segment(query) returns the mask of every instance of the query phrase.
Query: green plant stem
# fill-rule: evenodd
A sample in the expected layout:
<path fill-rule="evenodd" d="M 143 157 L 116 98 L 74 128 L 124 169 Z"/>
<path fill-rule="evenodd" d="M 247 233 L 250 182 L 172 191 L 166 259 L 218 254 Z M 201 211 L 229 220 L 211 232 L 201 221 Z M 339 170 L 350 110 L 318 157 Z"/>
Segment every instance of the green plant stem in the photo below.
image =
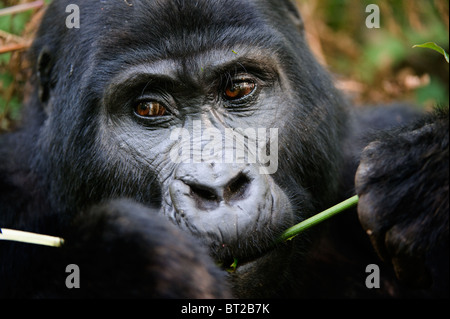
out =
<path fill-rule="evenodd" d="M 335 215 L 356 205 L 359 199 L 357 194 L 352 197 L 313 216 L 291 227 L 282 233 L 276 242 L 282 242 L 290 240 L 296 236 L 301 232 L 329 218 Z"/>
<path fill-rule="evenodd" d="M 359 199 L 357 195 L 356 195 L 342 202 L 295 225 L 284 231 L 278 239 L 277 243 L 290 240 L 296 236 L 301 232 L 335 215 L 356 205 Z M 0 228 L 0 240 L 9 240 L 48 246 L 59 247 L 64 243 L 64 239 L 57 237 L 49 236 L 26 232 L 13 230 L 4 228 Z M 230 267 L 233 271 L 236 269 L 238 261 L 234 258 L 234 262 Z"/>

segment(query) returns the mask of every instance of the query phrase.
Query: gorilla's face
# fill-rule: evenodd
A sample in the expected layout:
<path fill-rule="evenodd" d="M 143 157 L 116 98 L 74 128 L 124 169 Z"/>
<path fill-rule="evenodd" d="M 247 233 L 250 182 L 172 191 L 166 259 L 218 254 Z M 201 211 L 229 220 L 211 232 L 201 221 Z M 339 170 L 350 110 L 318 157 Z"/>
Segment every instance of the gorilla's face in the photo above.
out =
<path fill-rule="evenodd" d="M 132 1 L 132 7 L 121 1 L 81 4 L 81 29 L 65 29 L 59 43 L 41 50 L 40 69 L 47 70 L 52 62 L 53 81 L 46 82 L 41 73 L 41 91 L 48 91 L 49 99 L 41 99 L 48 116 L 40 137 L 40 149 L 52 151 L 51 183 L 58 191 L 53 193 L 55 205 L 72 211 L 105 198 L 127 196 L 148 204 L 159 205 L 162 213 L 175 224 L 198 237 L 210 248 L 212 257 L 225 268 L 238 259 L 238 267 L 232 275 L 236 295 L 267 285 L 275 290 L 289 257 L 290 245 L 273 248 L 274 239 L 288 226 L 312 213 L 316 202 L 324 205 L 335 187 L 329 177 L 334 175 L 339 162 L 337 152 L 340 127 L 336 119 L 341 111 L 336 106 L 337 94 L 311 56 L 296 25 L 299 20 L 288 4 L 268 1 L 223 0 L 219 1 L 156 1 Z"/>

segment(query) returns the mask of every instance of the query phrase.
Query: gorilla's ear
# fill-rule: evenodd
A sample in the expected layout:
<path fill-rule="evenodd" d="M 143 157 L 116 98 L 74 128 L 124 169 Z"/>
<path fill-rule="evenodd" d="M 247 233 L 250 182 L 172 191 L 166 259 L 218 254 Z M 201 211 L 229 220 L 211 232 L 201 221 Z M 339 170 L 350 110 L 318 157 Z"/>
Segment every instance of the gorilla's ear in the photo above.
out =
<path fill-rule="evenodd" d="M 50 96 L 50 92 L 52 84 L 51 73 L 53 66 L 54 61 L 49 48 L 46 46 L 42 48 L 39 54 L 37 64 L 37 75 L 39 83 L 39 90 L 38 92 L 41 103 L 45 104 L 48 100 Z"/>
<path fill-rule="evenodd" d="M 296 1 L 290 0 L 284 0 L 280 1 L 284 4 L 284 7 L 287 12 L 287 15 L 301 33 L 305 32 L 304 31 L 304 24 L 295 2 Z"/>

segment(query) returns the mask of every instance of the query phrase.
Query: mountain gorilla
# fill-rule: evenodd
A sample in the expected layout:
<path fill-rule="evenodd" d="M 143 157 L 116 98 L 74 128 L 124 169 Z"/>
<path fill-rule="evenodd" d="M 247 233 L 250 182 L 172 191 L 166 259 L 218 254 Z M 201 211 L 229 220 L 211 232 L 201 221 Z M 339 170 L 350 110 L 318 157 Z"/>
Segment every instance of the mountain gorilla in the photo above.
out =
<path fill-rule="evenodd" d="M 50 4 L 29 55 L 35 66 L 30 82 L 33 89 L 23 113 L 22 129 L 0 137 L 0 226 L 64 237 L 66 242 L 61 249 L 4 241 L 0 242 L 0 295 L 8 297 L 108 296 L 123 297 L 311 297 L 448 296 L 448 110 L 418 119 L 418 114 L 402 106 L 364 109 L 349 107 L 322 67 L 316 62 L 306 43 L 301 19 L 289 0 L 159 0 L 91 1 L 59 0 Z M 285 243 L 273 244 L 284 229 L 355 193 L 360 196 L 358 215 L 349 211 Z M 80 288 L 66 288 L 66 265 L 77 264 L 80 270 Z M 67 28 L 68 4 L 78 4 L 81 28 Z M 377 273 L 365 272 L 370 263 L 380 266 Z M 374 135 L 375 128 L 395 130 Z M 226 272 L 235 259 L 238 265 L 234 271 Z M 370 288 L 366 281 L 372 281 L 380 288 Z"/>

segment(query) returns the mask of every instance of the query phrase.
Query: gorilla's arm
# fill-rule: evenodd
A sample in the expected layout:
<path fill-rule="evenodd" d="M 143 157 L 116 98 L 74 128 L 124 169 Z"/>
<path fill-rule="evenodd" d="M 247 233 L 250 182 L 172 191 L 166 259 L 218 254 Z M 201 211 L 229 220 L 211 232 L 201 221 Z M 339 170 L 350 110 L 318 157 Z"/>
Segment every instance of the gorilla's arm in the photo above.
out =
<path fill-rule="evenodd" d="M 5 297 L 66 298 L 106 297 L 113 298 L 220 298 L 231 297 L 224 276 L 209 257 L 204 247 L 193 238 L 180 230 L 159 215 L 159 210 L 146 207 L 130 200 L 110 200 L 94 207 L 78 216 L 64 233 L 65 243 L 61 248 L 53 248 L 20 243 L 2 242 L 4 250 L 11 248 L 38 259 L 38 263 L 29 258 L 27 267 L 14 267 L 2 280 L 0 295 Z M 66 279 L 72 275 L 66 271 L 66 267 L 72 264 L 78 265 L 80 286 L 76 288 L 66 286 Z M 2 260 L 3 266 L 10 261 Z M 10 260 L 13 264 L 18 265 L 16 261 Z M 15 280 L 16 276 L 20 277 L 20 281 Z M 36 253 L 30 254 L 31 249 Z"/>

